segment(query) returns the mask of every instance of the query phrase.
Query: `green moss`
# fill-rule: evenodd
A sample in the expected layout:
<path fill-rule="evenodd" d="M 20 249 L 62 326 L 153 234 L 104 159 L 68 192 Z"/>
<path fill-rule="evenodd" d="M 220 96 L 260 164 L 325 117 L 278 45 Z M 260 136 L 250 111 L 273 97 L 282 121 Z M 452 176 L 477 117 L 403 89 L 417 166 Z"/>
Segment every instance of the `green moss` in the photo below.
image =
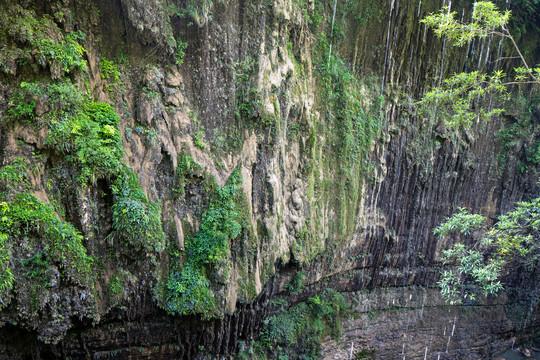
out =
<path fill-rule="evenodd" d="M 377 96 L 375 91 L 369 83 L 365 85 L 359 82 L 346 63 L 336 56 L 331 55 L 329 61 L 325 52 L 318 63 L 320 85 L 322 90 L 321 96 L 325 101 L 323 106 L 326 112 L 326 120 L 319 132 L 324 132 L 329 134 L 330 143 L 326 144 L 326 153 L 328 157 L 322 160 L 325 173 L 336 174 L 329 180 L 333 186 L 324 189 L 329 196 L 338 214 L 338 222 L 333 225 L 332 232 L 341 237 L 345 237 L 355 229 L 356 215 L 363 184 L 363 179 L 368 169 L 368 159 L 370 148 L 380 132 L 383 115 L 382 111 L 384 100 L 383 96 Z"/>

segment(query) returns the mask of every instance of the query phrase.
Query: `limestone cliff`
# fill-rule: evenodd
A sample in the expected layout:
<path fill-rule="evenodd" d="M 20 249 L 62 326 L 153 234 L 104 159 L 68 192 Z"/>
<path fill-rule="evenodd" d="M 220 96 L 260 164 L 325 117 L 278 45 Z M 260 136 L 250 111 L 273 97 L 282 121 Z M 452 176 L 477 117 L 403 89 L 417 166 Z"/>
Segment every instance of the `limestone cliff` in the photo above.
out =
<path fill-rule="evenodd" d="M 532 334 L 540 325 L 537 291 L 538 273 L 506 280 L 529 289 L 527 294 L 511 292 L 462 307 L 445 305 L 434 286 L 441 270 L 440 252 L 452 245 L 433 237 L 432 229 L 459 206 L 493 216 L 512 208 L 514 202 L 538 196 L 537 124 L 540 111 L 537 89 L 520 88 L 504 117 L 466 131 L 450 132 L 439 119 L 419 114 L 414 103 L 424 90 L 455 71 L 512 67 L 512 62 L 492 64 L 493 54 L 509 45 L 488 39 L 464 49 L 452 48 L 429 32 L 418 20 L 441 6 L 439 1 L 267 0 L 117 0 L 3 1 L 0 5 L 0 117 L 2 129 L 0 137 L 0 222 L 0 358 L 223 358 L 288 358 L 475 359 L 494 355 L 518 337 Z M 521 42 L 529 57 L 537 56 L 538 43 L 533 24 L 539 12 L 518 13 L 523 22 Z M 470 3 L 459 0 L 451 5 L 469 17 Z"/>

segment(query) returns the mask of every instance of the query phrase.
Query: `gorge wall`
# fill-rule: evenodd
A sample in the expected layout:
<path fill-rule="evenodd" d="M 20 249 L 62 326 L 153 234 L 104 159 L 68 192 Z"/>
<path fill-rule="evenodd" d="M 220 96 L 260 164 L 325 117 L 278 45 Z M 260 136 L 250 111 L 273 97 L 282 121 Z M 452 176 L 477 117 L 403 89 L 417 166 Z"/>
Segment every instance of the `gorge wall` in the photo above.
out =
<path fill-rule="evenodd" d="M 538 196 L 537 122 L 540 109 L 537 90 L 521 87 L 503 117 L 467 130 L 450 131 L 439 118 L 418 113 L 415 102 L 427 88 L 455 71 L 512 67 L 513 63 L 491 63 L 510 44 L 489 38 L 463 49 L 454 48 L 429 32 L 419 19 L 441 7 L 440 1 L 335 1 L 298 0 L 170 0 L 9 1 L 0 4 L 0 121 L 1 199 L 0 256 L 0 359 L 85 358 L 276 358 L 477 359 L 491 357 L 521 337 L 531 336 L 540 326 L 537 289 L 538 275 L 523 272 L 510 279 L 506 294 L 461 306 L 445 305 L 435 285 L 441 269 L 440 252 L 452 245 L 433 236 L 433 229 L 459 206 L 493 217 L 512 208 L 516 202 Z M 520 42 L 527 56 L 538 62 L 538 36 L 532 26 L 539 12 L 524 13 L 517 10 L 516 16 L 523 24 Z M 450 6 L 468 17 L 471 3 L 459 0 Z M 512 290 L 526 283 L 527 294 Z"/>

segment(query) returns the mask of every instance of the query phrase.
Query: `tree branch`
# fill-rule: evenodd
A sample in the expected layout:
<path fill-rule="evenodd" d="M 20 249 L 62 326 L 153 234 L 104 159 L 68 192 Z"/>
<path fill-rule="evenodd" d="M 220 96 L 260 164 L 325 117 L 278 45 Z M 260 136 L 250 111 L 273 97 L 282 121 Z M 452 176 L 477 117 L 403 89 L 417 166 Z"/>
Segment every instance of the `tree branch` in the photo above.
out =
<path fill-rule="evenodd" d="M 531 70 L 522 54 L 517 45 L 514 39 L 509 32 L 504 26 L 501 26 L 502 29 L 507 33 L 507 37 L 511 40 L 518 54 L 526 68 L 529 72 L 531 77 L 537 82 L 535 83 L 540 83 L 540 81 L 532 74 L 532 70 Z"/>

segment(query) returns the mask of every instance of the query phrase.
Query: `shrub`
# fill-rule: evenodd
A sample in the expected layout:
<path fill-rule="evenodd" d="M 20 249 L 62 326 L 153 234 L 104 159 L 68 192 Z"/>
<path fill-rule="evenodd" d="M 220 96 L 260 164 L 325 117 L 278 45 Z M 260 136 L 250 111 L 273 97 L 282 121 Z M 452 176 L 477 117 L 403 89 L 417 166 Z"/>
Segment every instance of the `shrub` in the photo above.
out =
<path fill-rule="evenodd" d="M 230 241 L 239 237 L 247 225 L 245 203 L 245 199 L 241 188 L 242 180 L 240 172 L 237 168 L 232 173 L 225 186 L 214 190 L 208 209 L 202 214 L 199 232 L 188 241 L 186 247 L 186 258 L 184 267 L 180 269 L 177 262 L 172 264 L 172 269 L 166 284 L 165 309 L 173 314 L 187 315 L 200 313 L 206 318 L 216 316 L 218 311 L 213 294 L 210 289 L 210 282 L 206 273 L 219 264 L 224 264 L 230 256 L 229 245 Z"/>
<path fill-rule="evenodd" d="M 163 243 L 165 235 L 162 229 L 161 216 L 161 210 L 158 203 L 148 201 L 144 193 L 140 187 L 137 177 L 131 170 L 126 169 L 122 175 L 118 177 L 113 186 L 111 186 L 115 200 L 112 207 L 113 215 L 113 232 L 111 236 L 122 239 L 133 246 L 137 251 L 142 250 L 147 253 L 150 252 L 159 252 L 163 250 Z"/>

